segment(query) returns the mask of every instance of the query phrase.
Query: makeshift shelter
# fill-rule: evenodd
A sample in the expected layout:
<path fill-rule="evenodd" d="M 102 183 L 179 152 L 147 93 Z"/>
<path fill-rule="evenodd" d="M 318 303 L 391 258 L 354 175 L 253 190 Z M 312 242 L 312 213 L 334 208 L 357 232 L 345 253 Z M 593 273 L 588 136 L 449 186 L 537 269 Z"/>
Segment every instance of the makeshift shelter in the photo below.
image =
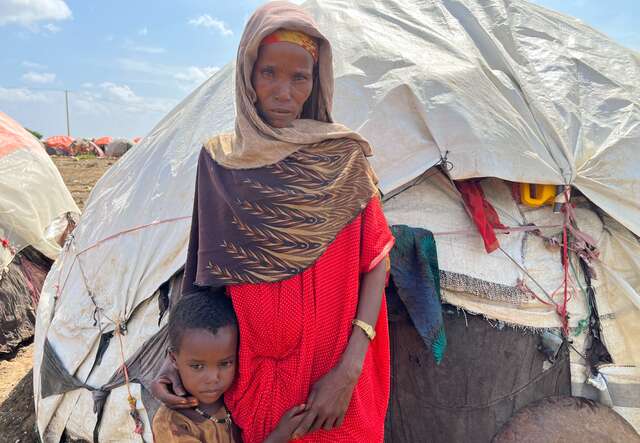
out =
<path fill-rule="evenodd" d="M 106 148 L 107 145 L 113 141 L 113 137 L 108 136 L 104 136 L 93 140 L 96 145 L 103 149 Z"/>
<path fill-rule="evenodd" d="M 49 153 L 57 155 L 73 155 L 72 146 L 74 142 L 74 139 L 68 136 L 60 135 L 50 137 L 44 140 L 44 143 L 47 148 Z"/>
<path fill-rule="evenodd" d="M 379 177 L 390 224 L 432 231 L 437 248 L 441 296 L 451 307 L 444 314 L 449 346 L 439 367 L 419 332 L 420 315 L 398 287 L 399 306 L 391 326 L 394 375 L 387 430 L 388 441 L 416 441 L 412 436 L 434 435 L 436 441 L 461 441 L 456 425 L 480 440 L 488 439 L 520 407 L 545 396 L 572 393 L 606 401 L 638 429 L 640 397 L 628 395 L 640 386 L 638 336 L 640 324 L 640 206 L 635 192 L 640 182 L 637 148 L 640 141 L 640 63 L 639 56 L 578 21 L 523 1 L 463 0 L 420 2 L 397 0 L 378 2 L 323 0 L 305 3 L 333 45 L 336 80 L 334 118 L 363 133 L 376 149 L 372 163 Z M 135 149 L 109 170 L 95 187 L 73 239 L 47 279 L 38 312 L 33 384 L 40 433 L 45 441 L 56 441 L 65 429 L 71 436 L 104 441 L 141 441 L 134 428 L 140 430 L 145 441 L 151 441 L 149 418 L 156 407 L 147 389 L 162 353 L 168 305 L 179 296 L 180 270 L 185 260 L 193 200 L 196 160 L 204 139 L 234 127 L 233 64 L 228 64 L 168 114 Z M 511 183 L 562 185 L 557 201 L 566 211 L 554 214 L 551 206 L 526 207 L 513 198 Z M 136 423 L 129 413 L 129 395 L 134 399 Z M 565 189 L 573 189 L 570 205 L 565 204 Z M 561 332 L 573 340 L 571 351 Z M 118 368 L 127 365 L 129 380 Z"/>
<path fill-rule="evenodd" d="M 125 139 L 115 139 L 108 144 L 105 149 L 105 155 L 112 157 L 119 157 L 125 154 L 133 145 L 131 142 Z"/>
<path fill-rule="evenodd" d="M 35 309 L 45 276 L 61 249 L 60 241 L 69 227 L 69 220 L 79 215 L 79 211 L 55 166 L 38 140 L 10 117 L 0 112 L 0 354 L 11 352 L 24 340 L 33 336 L 34 331 Z"/>

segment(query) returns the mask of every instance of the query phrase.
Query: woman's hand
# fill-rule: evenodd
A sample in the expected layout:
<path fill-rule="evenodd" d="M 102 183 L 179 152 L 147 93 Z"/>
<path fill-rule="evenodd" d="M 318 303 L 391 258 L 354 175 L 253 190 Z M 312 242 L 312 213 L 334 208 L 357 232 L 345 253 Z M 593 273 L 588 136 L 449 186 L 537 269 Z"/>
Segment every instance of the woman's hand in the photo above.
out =
<path fill-rule="evenodd" d="M 167 357 L 164 362 L 158 375 L 151 384 L 151 391 L 154 396 L 166 406 L 172 409 L 181 409 L 192 408 L 198 405 L 196 397 L 188 396 L 182 385 L 181 379 L 177 370 L 168 357 Z"/>
<path fill-rule="evenodd" d="M 294 407 L 284 414 L 275 430 L 268 436 L 264 443 L 285 443 L 291 440 L 294 431 L 300 424 L 305 416 L 305 409 L 306 405 L 302 404 Z"/>
<path fill-rule="evenodd" d="M 308 398 L 306 412 L 302 421 L 293 434 L 293 438 L 299 438 L 306 434 L 321 428 L 327 430 L 337 427 L 341 425 L 350 402 L 353 391 L 361 372 L 361 365 L 347 363 L 343 361 L 315 383 L 312 388 Z"/>

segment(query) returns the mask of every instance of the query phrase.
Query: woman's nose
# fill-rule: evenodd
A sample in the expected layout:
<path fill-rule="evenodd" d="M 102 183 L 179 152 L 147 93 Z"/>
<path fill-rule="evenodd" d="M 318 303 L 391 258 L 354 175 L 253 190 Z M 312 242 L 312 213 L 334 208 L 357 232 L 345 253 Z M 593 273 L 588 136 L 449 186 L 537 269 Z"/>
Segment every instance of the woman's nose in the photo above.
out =
<path fill-rule="evenodd" d="M 285 102 L 290 100 L 291 98 L 291 90 L 289 82 L 281 82 L 281 83 L 277 85 L 277 87 L 275 97 L 276 101 L 278 101 Z"/>

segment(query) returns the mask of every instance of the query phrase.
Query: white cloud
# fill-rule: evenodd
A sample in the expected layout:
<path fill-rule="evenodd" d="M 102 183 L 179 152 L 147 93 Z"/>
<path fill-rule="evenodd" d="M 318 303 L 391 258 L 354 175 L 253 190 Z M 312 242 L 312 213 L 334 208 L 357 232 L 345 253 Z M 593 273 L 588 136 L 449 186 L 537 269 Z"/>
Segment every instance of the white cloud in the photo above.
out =
<path fill-rule="evenodd" d="M 197 27 L 213 28 L 217 30 L 224 36 L 229 36 L 233 35 L 232 30 L 228 28 L 227 24 L 223 21 L 216 18 L 214 18 L 207 14 L 204 14 L 196 18 L 192 19 L 187 23 Z"/>
<path fill-rule="evenodd" d="M 138 29 L 138 34 L 142 36 L 146 36 L 148 33 L 148 28 L 146 27 L 144 27 L 139 30 Z"/>
<path fill-rule="evenodd" d="M 200 67 L 194 66 L 189 66 L 183 70 L 174 74 L 175 79 L 191 83 L 199 84 L 203 82 L 220 69 L 219 67 L 211 66 Z"/>
<path fill-rule="evenodd" d="M 205 66 L 201 67 L 195 66 L 175 66 L 152 63 L 145 61 L 127 58 L 122 58 L 117 60 L 120 67 L 125 70 L 138 73 L 148 74 L 147 81 L 152 77 L 158 80 L 163 80 L 164 84 L 177 80 L 181 83 L 181 89 L 186 90 L 190 90 L 204 81 L 221 68 L 214 66 Z"/>
<path fill-rule="evenodd" d="M 41 73 L 30 71 L 22 75 L 22 80 L 32 83 L 45 84 L 51 83 L 55 81 L 56 75 L 55 73 Z"/>
<path fill-rule="evenodd" d="M 48 66 L 37 63 L 29 61 L 23 61 L 21 66 L 32 69 L 36 69 L 40 70 L 47 69 L 47 67 Z"/>
<path fill-rule="evenodd" d="M 121 85 L 110 82 L 104 82 L 100 84 L 100 85 L 111 98 L 121 101 L 121 102 L 130 104 L 133 103 L 140 103 L 143 99 L 136 94 L 128 85 Z"/>
<path fill-rule="evenodd" d="M 52 33 L 56 33 L 62 30 L 60 29 L 63 29 L 51 23 L 47 23 L 49 24 L 43 26 L 45 29 Z"/>
<path fill-rule="evenodd" d="M 87 89 L 93 88 L 94 86 L 94 84 L 90 82 L 84 82 L 86 83 L 82 83 L 81 87 Z"/>
<path fill-rule="evenodd" d="M 0 87 L 0 101 L 5 101 L 11 103 L 41 103 L 48 102 L 49 98 L 45 94 L 38 92 L 33 91 L 27 88 L 4 88 Z"/>
<path fill-rule="evenodd" d="M 0 26 L 8 24 L 15 24 L 30 27 L 34 26 L 37 22 L 69 19 L 72 15 L 71 11 L 64 0 L 2 0 L 0 3 Z"/>

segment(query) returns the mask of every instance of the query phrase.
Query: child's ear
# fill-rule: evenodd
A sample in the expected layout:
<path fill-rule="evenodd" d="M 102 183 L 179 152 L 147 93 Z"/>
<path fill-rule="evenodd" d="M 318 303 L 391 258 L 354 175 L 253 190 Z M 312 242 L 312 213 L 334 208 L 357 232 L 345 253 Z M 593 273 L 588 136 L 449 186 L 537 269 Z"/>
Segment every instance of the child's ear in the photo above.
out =
<path fill-rule="evenodd" d="M 171 347 L 171 348 L 168 349 L 168 355 L 170 359 L 174 366 L 177 364 L 176 358 L 176 354 L 175 349 Z"/>

